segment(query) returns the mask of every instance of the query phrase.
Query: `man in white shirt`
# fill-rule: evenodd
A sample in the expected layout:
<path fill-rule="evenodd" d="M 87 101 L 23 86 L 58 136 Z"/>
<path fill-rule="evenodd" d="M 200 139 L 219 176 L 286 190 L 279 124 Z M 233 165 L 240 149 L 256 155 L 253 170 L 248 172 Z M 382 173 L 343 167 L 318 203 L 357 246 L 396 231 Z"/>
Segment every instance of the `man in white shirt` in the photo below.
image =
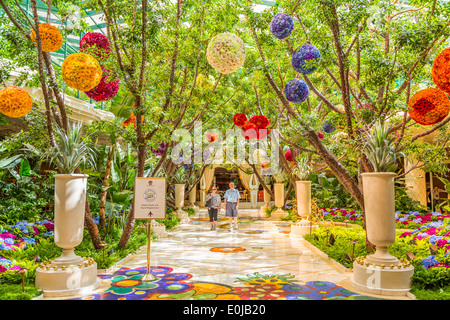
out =
<path fill-rule="evenodd" d="M 230 181 L 229 185 L 230 189 L 226 190 L 225 194 L 224 195 L 224 199 L 225 215 L 229 217 L 230 229 L 231 232 L 233 229 L 233 223 L 236 229 L 237 229 L 238 208 L 239 204 L 240 195 L 238 190 L 234 188 L 234 183 Z"/>

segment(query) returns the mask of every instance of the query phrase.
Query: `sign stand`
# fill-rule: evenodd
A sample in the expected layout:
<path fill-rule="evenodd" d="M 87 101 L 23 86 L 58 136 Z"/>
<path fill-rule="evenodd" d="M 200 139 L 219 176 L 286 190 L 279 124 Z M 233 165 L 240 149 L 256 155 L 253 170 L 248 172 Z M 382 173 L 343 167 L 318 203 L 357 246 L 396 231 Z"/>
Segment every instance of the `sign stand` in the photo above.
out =
<path fill-rule="evenodd" d="M 147 271 L 145 275 L 143 276 L 141 280 L 144 281 L 154 281 L 158 280 L 150 271 L 150 260 L 151 240 L 151 219 L 148 219 L 147 226 L 148 239 L 147 248 Z"/>
<path fill-rule="evenodd" d="M 147 219 L 147 233 L 148 237 L 147 250 L 147 273 L 140 279 L 143 281 L 155 281 L 159 279 L 150 272 L 151 231 L 151 219 L 164 219 L 166 214 L 166 178 L 135 178 L 134 187 L 135 194 L 134 199 L 134 209 L 135 219 Z"/>

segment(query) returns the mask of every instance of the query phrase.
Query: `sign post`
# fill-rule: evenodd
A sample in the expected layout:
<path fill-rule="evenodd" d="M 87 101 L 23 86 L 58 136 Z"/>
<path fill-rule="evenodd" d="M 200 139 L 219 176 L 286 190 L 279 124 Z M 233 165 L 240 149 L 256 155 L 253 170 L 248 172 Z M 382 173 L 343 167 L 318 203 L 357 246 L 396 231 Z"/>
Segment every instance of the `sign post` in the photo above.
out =
<path fill-rule="evenodd" d="M 157 279 L 150 271 L 150 260 L 151 238 L 151 219 L 164 219 L 166 214 L 166 178 L 140 178 L 135 178 L 134 189 L 135 193 L 134 200 L 134 211 L 135 219 L 147 219 L 147 232 L 148 236 L 147 253 L 147 273 L 142 277 L 141 281 L 156 281 Z"/>

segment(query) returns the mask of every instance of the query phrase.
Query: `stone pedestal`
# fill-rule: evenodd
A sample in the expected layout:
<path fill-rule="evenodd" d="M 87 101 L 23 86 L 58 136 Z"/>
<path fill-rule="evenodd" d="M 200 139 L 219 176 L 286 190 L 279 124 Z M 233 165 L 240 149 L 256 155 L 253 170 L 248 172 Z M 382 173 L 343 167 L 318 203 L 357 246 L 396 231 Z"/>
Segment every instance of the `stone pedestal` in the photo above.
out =
<path fill-rule="evenodd" d="M 184 207 L 185 189 L 185 184 L 175 184 L 175 205 L 177 209 L 174 213 L 175 213 L 177 217 L 181 219 L 181 222 L 188 222 L 189 218 L 188 213 L 182 210 L 183 205 Z"/>
<path fill-rule="evenodd" d="M 304 219 L 308 217 L 311 213 L 311 181 L 296 181 L 296 195 L 298 215 Z"/>
<path fill-rule="evenodd" d="M 396 264 L 384 265 L 386 264 L 370 264 L 364 257 L 358 257 L 353 264 L 353 272 L 352 285 L 358 290 L 374 294 L 383 295 L 404 296 L 409 292 L 411 285 L 411 278 L 414 273 L 414 267 L 406 261 L 400 261 Z"/>
<path fill-rule="evenodd" d="M 269 201 L 270 203 L 271 198 L 270 194 L 264 189 L 263 193 L 264 195 L 264 203 L 265 203 L 260 209 L 260 214 L 264 216 L 266 212 L 265 212 L 268 207 Z"/>

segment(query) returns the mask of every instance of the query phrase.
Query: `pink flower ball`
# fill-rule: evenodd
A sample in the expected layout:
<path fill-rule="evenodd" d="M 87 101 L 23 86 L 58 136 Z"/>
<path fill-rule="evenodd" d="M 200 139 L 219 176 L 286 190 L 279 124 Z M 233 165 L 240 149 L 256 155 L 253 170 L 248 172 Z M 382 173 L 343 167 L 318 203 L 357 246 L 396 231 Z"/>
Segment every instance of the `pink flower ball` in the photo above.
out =
<path fill-rule="evenodd" d="M 109 71 L 102 66 L 103 73 L 102 78 L 99 84 L 93 89 L 85 92 L 88 97 L 96 101 L 105 101 L 109 100 L 114 97 L 117 93 L 119 89 L 119 79 L 111 82 L 106 82 L 109 75 Z"/>
<path fill-rule="evenodd" d="M 79 44 L 80 48 L 80 52 L 92 54 L 98 61 L 104 60 L 108 58 L 110 53 L 110 45 L 107 37 L 101 33 L 97 32 L 88 32 L 81 39 Z"/>

